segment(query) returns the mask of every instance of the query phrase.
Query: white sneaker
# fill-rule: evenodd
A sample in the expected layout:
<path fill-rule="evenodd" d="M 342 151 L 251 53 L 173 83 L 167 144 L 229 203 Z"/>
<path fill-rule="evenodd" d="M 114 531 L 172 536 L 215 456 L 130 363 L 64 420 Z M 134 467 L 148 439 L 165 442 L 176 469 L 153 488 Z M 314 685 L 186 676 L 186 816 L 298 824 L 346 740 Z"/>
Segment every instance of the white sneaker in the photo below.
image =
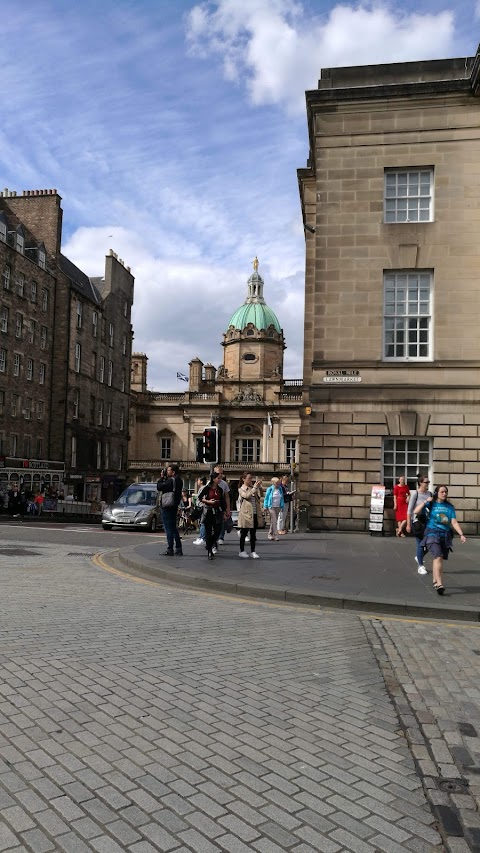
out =
<path fill-rule="evenodd" d="M 247 543 L 251 542 L 250 541 L 250 538 L 247 534 L 245 541 Z"/>
<path fill-rule="evenodd" d="M 219 539 L 217 542 L 217 545 L 224 545 L 225 543 L 223 539 Z"/>
<path fill-rule="evenodd" d="M 214 555 L 217 554 L 218 551 L 216 547 L 214 547 L 216 546 L 212 547 L 212 552 Z"/>
<path fill-rule="evenodd" d="M 259 555 L 255 552 L 252 552 L 251 555 L 252 558 L 255 559 L 259 559 Z"/>
<path fill-rule="evenodd" d="M 247 558 L 248 560 L 248 554 L 244 551 L 240 551 L 239 553 L 239 557 L 242 558 Z"/>
<path fill-rule="evenodd" d="M 192 543 L 195 545 L 200 545 L 205 544 L 205 540 L 199 537 Z"/>
<path fill-rule="evenodd" d="M 239 529 L 237 529 L 237 534 L 239 538 L 241 535 L 241 530 Z"/>
<path fill-rule="evenodd" d="M 422 575 L 428 574 L 426 569 L 423 565 L 419 565 L 418 568 L 418 573 Z"/>

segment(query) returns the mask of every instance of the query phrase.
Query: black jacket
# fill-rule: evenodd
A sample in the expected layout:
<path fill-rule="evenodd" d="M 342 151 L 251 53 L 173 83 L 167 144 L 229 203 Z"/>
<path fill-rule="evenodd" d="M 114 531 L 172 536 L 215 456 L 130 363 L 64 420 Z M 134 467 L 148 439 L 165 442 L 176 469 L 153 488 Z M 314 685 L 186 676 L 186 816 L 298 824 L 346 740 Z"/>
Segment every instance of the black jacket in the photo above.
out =
<path fill-rule="evenodd" d="M 177 509 L 180 503 L 182 497 L 183 481 L 177 474 L 173 477 L 168 477 L 164 479 L 160 479 L 157 484 L 157 490 L 162 493 L 174 492 L 175 509 Z"/>

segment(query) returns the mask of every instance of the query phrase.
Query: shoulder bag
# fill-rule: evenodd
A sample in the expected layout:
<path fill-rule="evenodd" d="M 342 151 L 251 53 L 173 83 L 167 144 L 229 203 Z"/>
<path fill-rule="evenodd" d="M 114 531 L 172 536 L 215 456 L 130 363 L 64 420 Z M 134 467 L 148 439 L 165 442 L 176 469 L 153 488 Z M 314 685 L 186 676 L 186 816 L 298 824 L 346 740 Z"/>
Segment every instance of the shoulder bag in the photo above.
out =
<path fill-rule="evenodd" d="M 161 501 L 161 505 L 162 509 L 165 508 L 173 508 L 175 505 L 175 496 L 173 491 L 167 492 L 162 493 Z"/>

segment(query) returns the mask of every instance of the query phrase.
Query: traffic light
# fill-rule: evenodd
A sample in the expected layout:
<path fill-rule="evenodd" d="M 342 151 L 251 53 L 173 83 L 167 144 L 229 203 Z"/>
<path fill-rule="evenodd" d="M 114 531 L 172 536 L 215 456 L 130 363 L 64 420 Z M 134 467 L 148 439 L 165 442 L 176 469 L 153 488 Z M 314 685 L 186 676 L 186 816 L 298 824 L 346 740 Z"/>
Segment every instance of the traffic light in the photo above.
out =
<path fill-rule="evenodd" d="M 211 463 L 217 463 L 219 460 L 219 431 L 217 426 L 211 426 L 204 429 L 203 434 L 203 456 L 204 462 Z"/>
<path fill-rule="evenodd" d="M 196 461 L 200 463 L 204 463 L 203 442 L 203 436 L 200 438 L 196 438 Z"/>

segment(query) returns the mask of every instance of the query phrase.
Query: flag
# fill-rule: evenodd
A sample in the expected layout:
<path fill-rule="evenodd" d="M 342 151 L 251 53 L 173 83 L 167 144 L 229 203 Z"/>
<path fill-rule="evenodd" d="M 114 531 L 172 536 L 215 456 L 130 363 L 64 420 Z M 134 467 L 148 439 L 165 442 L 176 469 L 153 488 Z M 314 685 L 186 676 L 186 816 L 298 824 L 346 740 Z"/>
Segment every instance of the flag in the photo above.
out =
<path fill-rule="evenodd" d="M 273 434 L 273 426 L 269 411 L 268 413 L 267 411 L 267 417 L 268 433 L 268 437 L 271 438 Z"/>
<path fill-rule="evenodd" d="M 189 378 L 184 374 L 180 372 L 177 371 L 176 375 L 177 379 L 181 380 L 182 381 L 189 382 Z"/>

